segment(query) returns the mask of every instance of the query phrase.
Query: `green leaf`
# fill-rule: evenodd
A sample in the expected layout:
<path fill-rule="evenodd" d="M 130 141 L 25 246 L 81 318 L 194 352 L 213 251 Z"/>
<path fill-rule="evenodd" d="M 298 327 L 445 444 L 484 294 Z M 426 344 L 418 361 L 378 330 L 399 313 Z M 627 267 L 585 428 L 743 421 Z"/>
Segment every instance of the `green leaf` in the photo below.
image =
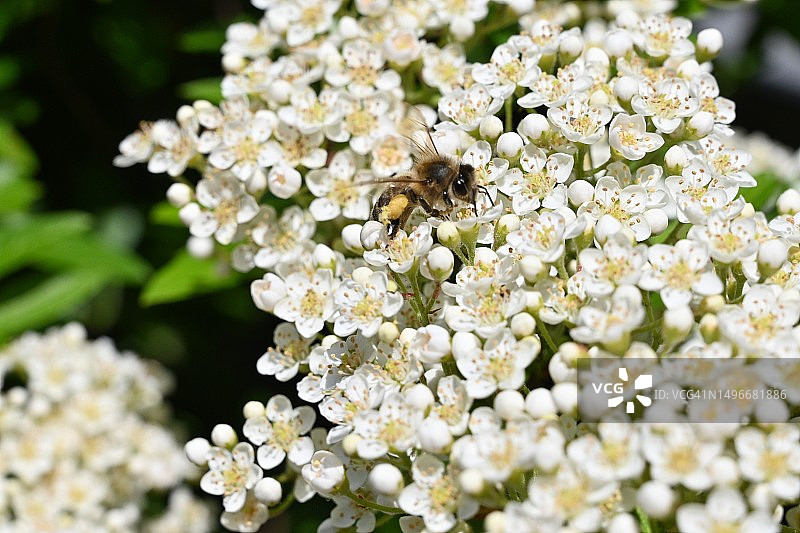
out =
<path fill-rule="evenodd" d="M 23 331 L 40 327 L 65 317 L 81 304 L 100 291 L 107 280 L 90 270 L 82 270 L 57 275 L 46 280 L 33 288 L 18 296 L 0 304 L 0 343 Z"/>
<path fill-rule="evenodd" d="M 755 176 L 757 183 L 756 187 L 741 189 L 741 196 L 748 202 L 752 203 L 755 210 L 765 210 L 769 207 L 776 201 L 778 196 L 788 187 L 778 176 L 767 172 Z"/>
<path fill-rule="evenodd" d="M 0 214 L 28 210 L 33 203 L 41 196 L 41 187 L 39 183 L 33 181 L 8 179 L 8 174 L 4 174 L 2 167 L 6 162 L 0 161 Z"/>
<path fill-rule="evenodd" d="M 82 269 L 89 269 L 107 281 L 131 283 L 142 283 L 150 271 L 149 265 L 133 253 L 127 250 L 119 249 L 113 247 L 96 237 L 89 235 L 80 235 L 75 237 L 62 240 L 37 250 L 31 259 L 31 263 L 47 270 L 58 271 Z"/>
<path fill-rule="evenodd" d="M 72 237 L 89 232 L 91 221 L 89 215 L 82 213 L 65 212 L 53 214 L 35 215 L 25 215 L 14 217 L 7 217 L 1 220 L 0 229 L 0 277 L 28 263 L 44 250 Z"/>
<path fill-rule="evenodd" d="M 37 167 L 37 160 L 33 152 L 26 142 L 13 128 L 9 123 L 0 120 L 0 213 L 26 210 L 40 195 L 40 186 L 31 179 Z"/>
<path fill-rule="evenodd" d="M 218 103 L 222 100 L 221 87 L 221 78 L 217 77 L 206 78 L 195 80 L 181 84 L 178 89 L 178 93 L 180 97 L 189 100 L 206 100 L 212 103 Z"/>
<path fill-rule="evenodd" d="M 140 298 L 141 304 L 148 306 L 187 299 L 197 295 L 235 286 L 239 280 L 239 275 L 231 271 L 221 273 L 215 260 L 203 260 L 192 257 L 184 250 L 163 267 L 155 272 L 144 286 Z"/>
<path fill-rule="evenodd" d="M 184 225 L 181 221 L 179 215 L 179 209 L 165 201 L 157 203 L 150 211 L 148 218 L 152 223 L 162 225 L 169 226 L 184 227 Z"/>
<path fill-rule="evenodd" d="M 182 34 L 179 39 L 178 46 L 181 51 L 188 53 L 211 53 L 218 54 L 225 40 L 225 33 L 222 29 L 212 28 L 210 29 L 200 29 L 187 31 Z"/>

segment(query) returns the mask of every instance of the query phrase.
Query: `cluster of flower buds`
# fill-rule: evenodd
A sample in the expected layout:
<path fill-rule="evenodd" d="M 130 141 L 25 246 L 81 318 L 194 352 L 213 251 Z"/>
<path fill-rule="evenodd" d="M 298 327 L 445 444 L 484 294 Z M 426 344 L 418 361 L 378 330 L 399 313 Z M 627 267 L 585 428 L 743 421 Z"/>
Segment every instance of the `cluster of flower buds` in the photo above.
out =
<path fill-rule="evenodd" d="M 300 407 L 283 395 L 245 405 L 242 436 L 225 424 L 185 446 L 190 460 L 208 468 L 200 487 L 223 498 L 222 525 L 234 531 L 257 531 L 268 518 L 317 495 L 335 504 L 318 531 L 369 530 L 398 515 L 402 531 L 444 532 L 475 527 L 491 532 L 652 531 L 655 526 L 684 531 L 776 531 L 781 522 L 798 525 L 798 513 L 785 507 L 800 496 L 800 429 L 786 424 L 800 404 L 796 393 L 767 410 L 744 406 L 742 423 L 703 426 L 675 421 L 669 424 L 621 424 L 614 415 L 594 425 L 579 420 L 576 369 L 581 358 L 800 358 L 800 193 L 789 190 L 779 198 L 780 214 L 771 221 L 738 193 L 758 183 L 747 169 L 752 157 L 732 141 L 735 104 L 721 95 L 709 62 L 723 46 L 720 32 L 704 29 L 693 42 L 689 19 L 620 9 L 612 21 L 590 20 L 582 28 L 576 4 L 534 6 L 522 0 L 491 6 L 484 0 L 359 1 L 347 12 L 335 0 L 253 1 L 266 12 L 260 23 L 231 25 L 224 49 L 223 103 L 197 102 L 178 111 L 178 121 L 148 124 L 122 142 L 118 165 L 148 161 L 150 170 L 182 178 L 167 192 L 193 237 L 189 249 L 202 255 L 227 246 L 235 269 L 265 271 L 250 287 L 255 306 L 285 321 L 274 331 L 274 345 L 257 361 L 258 372 L 286 381 L 296 378 Z M 474 169 L 478 198 L 439 217 L 418 209 L 392 238 L 380 221 L 368 220 L 374 190 L 354 185 L 408 171 L 415 161 L 400 127 L 408 103 L 421 110 L 437 151 Z M 487 38 L 509 28 L 519 29 L 480 61 Z M 786 366 L 786 389 L 800 391 L 797 367 Z M 188 166 L 199 172 L 196 186 L 182 176 Z M 320 415 L 329 429 L 313 426 Z"/>

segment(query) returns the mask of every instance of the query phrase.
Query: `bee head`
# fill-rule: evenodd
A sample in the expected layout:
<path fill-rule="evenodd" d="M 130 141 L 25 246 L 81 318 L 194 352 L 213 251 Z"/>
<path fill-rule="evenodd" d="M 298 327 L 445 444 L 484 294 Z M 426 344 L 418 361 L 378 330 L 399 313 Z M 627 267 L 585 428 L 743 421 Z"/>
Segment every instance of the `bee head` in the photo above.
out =
<path fill-rule="evenodd" d="M 465 164 L 461 164 L 457 175 L 451 185 L 451 192 L 454 197 L 464 202 L 473 203 L 475 194 L 475 174 L 474 169 L 471 165 Z"/>

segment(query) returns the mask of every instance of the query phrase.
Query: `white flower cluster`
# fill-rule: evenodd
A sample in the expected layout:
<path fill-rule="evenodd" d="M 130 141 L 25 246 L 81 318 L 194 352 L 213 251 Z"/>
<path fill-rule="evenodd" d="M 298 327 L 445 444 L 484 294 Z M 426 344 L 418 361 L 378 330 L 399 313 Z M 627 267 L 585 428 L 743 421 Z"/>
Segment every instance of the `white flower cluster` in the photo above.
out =
<path fill-rule="evenodd" d="M 709 62 L 723 45 L 719 31 L 706 29 L 691 41 L 691 21 L 658 12 L 671 2 L 616 2 L 649 5 L 655 13 L 621 10 L 612 23 L 593 20 L 584 28 L 570 27 L 570 9 L 510 2 L 489 19 L 487 1 L 358 1 L 348 16 L 332 0 L 258 1 L 267 12 L 259 25 L 237 24 L 229 29 L 224 58 L 223 104 L 196 103 L 179 110 L 177 123 L 158 121 L 122 141 L 119 164 L 148 161 L 151 170 L 180 175 L 189 163 L 203 174 L 195 188 L 176 183 L 168 193 L 194 237 L 232 246 L 234 267 L 267 271 L 250 286 L 255 306 L 284 320 L 256 368 L 285 382 L 299 376 L 297 396 L 318 410 L 278 396 L 244 406 L 243 442 L 228 424 L 185 446 L 191 460 L 208 468 L 200 486 L 223 499 L 222 525 L 232 530 L 253 532 L 292 503 L 320 495 L 336 504 L 318 531 L 368 530 L 397 514 L 402 530 L 440 533 L 469 526 L 493 532 L 648 531 L 656 525 L 688 531 L 777 531 L 781 519 L 797 525 L 797 513 L 783 508 L 800 497 L 800 430 L 784 423 L 797 413 L 797 395 L 748 412 L 748 423 L 722 425 L 660 424 L 579 423 L 575 366 L 582 357 L 800 357 L 800 194 L 784 192 L 781 215 L 770 221 L 738 194 L 757 182 L 748 171 L 751 155 L 731 144 L 734 103 L 721 96 Z M 475 205 L 458 205 L 444 217 L 425 217 L 421 208 L 393 238 L 369 216 L 372 191 L 352 186 L 410 169 L 414 155 L 399 133 L 407 103 L 419 105 L 437 150 L 472 168 L 482 193 Z M 470 62 L 492 31 L 518 24 L 520 31 L 495 48 L 486 62 Z M 787 365 L 785 388 L 800 392 L 797 369 Z M 279 214 L 273 197 L 295 200 Z M 332 429 L 313 428 L 318 413 Z"/>
<path fill-rule="evenodd" d="M 3 391 L 0 395 L 0 531 L 7 533 L 106 533 L 145 532 L 150 533 L 209 532 L 212 524 L 210 510 L 180 484 L 194 468 L 183 456 L 174 435 L 156 420 L 169 380 L 163 370 L 142 360 L 130 353 L 120 353 L 107 338 L 89 342 L 83 327 L 74 323 L 42 334 L 27 333 L 0 351 L 0 381 Z M 162 514 L 152 516 L 153 508 L 145 508 L 148 498 L 157 505 L 156 495 L 170 492 L 169 501 Z"/>

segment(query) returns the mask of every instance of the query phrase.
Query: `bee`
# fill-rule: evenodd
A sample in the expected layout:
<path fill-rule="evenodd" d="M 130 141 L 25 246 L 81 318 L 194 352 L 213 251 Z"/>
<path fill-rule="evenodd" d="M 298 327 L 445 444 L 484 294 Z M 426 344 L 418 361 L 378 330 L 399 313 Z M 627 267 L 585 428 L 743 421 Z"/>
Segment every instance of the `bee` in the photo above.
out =
<path fill-rule="evenodd" d="M 400 125 L 400 132 L 410 144 L 413 158 L 412 168 L 405 172 L 386 178 L 369 181 L 365 184 L 388 184 L 376 201 L 372 209 L 371 218 L 384 224 L 387 228 L 388 236 L 394 238 L 416 208 L 420 207 L 430 216 L 440 218 L 449 214 L 458 203 L 471 204 L 477 216 L 477 194 L 479 190 L 490 199 L 487 188 L 477 184 L 475 170 L 471 165 L 462 163 L 455 156 L 440 153 L 434 143 L 429 129 L 417 108 L 412 106 Z"/>

